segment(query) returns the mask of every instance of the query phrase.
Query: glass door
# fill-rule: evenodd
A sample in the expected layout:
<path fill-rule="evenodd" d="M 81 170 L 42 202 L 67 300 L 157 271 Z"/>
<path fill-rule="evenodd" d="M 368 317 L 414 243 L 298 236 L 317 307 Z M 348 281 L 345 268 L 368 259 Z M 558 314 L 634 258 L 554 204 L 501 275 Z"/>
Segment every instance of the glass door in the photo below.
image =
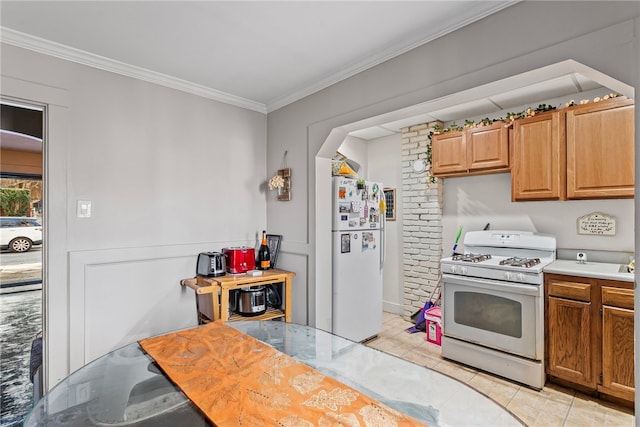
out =
<path fill-rule="evenodd" d="M 39 398 L 42 393 L 41 371 L 42 367 L 43 293 L 42 288 L 43 244 L 44 238 L 43 167 L 44 108 L 2 98 L 0 105 L 0 324 L 0 351 L 1 411 L 0 420 L 2 425 L 21 425 L 22 419 L 32 407 L 33 400 Z M 35 370 L 30 369 L 33 360 Z"/>

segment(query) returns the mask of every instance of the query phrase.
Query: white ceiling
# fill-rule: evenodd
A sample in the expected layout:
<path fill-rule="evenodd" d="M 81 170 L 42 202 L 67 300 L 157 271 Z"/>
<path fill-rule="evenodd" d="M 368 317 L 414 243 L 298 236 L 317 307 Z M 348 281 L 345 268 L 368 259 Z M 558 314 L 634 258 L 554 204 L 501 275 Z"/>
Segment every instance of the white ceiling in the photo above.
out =
<path fill-rule="evenodd" d="M 261 112 L 272 111 L 445 34 L 512 5 L 518 1 L 225 1 L 24 1 L 1 0 L 0 5 L 2 41 L 94 66 L 160 83 Z"/>
<path fill-rule="evenodd" d="M 0 35 L 3 42 L 163 85 L 260 112 L 270 112 L 434 39 L 515 4 L 520 0 L 498 1 L 353 1 L 176 1 L 154 0 L 130 1 L 30 1 L 0 0 Z M 482 116 L 525 105 L 606 87 L 632 97 L 634 89 L 573 61 L 567 61 L 470 90 L 348 126 L 343 130 L 351 135 L 368 140 L 400 132 L 402 127 L 438 120 L 445 122 Z"/>

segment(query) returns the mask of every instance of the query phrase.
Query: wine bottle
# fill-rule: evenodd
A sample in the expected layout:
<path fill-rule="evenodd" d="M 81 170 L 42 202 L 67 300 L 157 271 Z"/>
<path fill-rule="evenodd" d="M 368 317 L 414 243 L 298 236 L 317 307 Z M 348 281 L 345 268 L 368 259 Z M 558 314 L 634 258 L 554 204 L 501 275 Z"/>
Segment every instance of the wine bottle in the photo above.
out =
<path fill-rule="evenodd" d="M 258 264 L 257 268 L 261 270 L 267 270 L 271 267 L 270 256 L 270 251 L 267 242 L 266 236 L 266 232 L 267 231 L 263 230 L 262 241 L 258 253 Z"/>

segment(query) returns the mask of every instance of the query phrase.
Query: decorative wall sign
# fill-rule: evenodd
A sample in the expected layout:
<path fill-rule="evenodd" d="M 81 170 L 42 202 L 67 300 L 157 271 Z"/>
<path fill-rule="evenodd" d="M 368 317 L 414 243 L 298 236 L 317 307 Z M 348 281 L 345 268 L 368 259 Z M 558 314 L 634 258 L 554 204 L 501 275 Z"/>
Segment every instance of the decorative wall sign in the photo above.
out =
<path fill-rule="evenodd" d="M 577 230 L 578 234 L 585 235 L 616 236 L 616 221 L 615 217 L 602 213 L 594 212 L 578 218 L 577 221 Z"/>

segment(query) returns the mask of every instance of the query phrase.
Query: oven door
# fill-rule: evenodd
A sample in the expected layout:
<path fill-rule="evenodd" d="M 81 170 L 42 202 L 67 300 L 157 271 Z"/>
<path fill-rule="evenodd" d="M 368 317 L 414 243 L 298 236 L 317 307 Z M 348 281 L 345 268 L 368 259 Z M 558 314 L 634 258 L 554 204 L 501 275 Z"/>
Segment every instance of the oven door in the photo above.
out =
<path fill-rule="evenodd" d="M 521 284 L 494 280 L 443 274 L 443 335 L 536 360 L 543 360 L 543 286 Z"/>

